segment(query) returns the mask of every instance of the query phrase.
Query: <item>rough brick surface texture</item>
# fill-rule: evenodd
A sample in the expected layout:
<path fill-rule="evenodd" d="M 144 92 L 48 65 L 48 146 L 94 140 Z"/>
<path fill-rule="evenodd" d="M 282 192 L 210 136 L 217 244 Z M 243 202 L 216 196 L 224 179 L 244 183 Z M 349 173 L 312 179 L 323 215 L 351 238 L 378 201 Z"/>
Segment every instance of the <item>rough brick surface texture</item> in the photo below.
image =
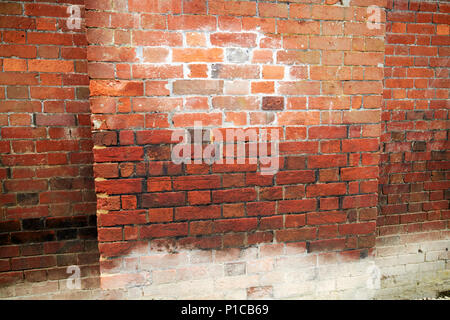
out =
<path fill-rule="evenodd" d="M 64 291 L 57 297 L 114 298 L 339 298 L 418 297 L 450 288 L 449 258 L 449 172 L 448 141 L 450 5 L 448 1 L 380 0 L 247 0 L 97 0 L 37 1 L 5 1 L 0 3 L 0 67 L 0 150 L 1 202 L 0 221 L 0 284 L 22 281 L 49 282 L 48 291 Z M 67 265 L 81 265 L 86 289 L 99 285 L 93 277 L 100 271 L 100 289 L 71 293 L 64 289 Z M 36 296 L 47 293 L 41 286 L 21 285 L 0 290 L 0 297 Z M 80 8 L 80 28 L 68 28 L 69 4 Z M 368 285 L 375 264 L 382 286 Z M 221 138 L 228 139 L 222 149 Z"/>
<path fill-rule="evenodd" d="M 310 251 L 361 250 L 367 252 L 375 243 L 378 167 L 384 51 L 384 17 L 378 29 L 370 30 L 365 27 L 367 17 L 366 2 L 354 3 L 350 6 L 328 6 L 319 1 L 312 3 L 269 3 L 230 1 L 142 1 L 112 2 L 102 6 L 87 6 L 88 57 L 94 134 L 94 169 L 99 200 L 99 247 L 103 258 L 120 257 L 142 242 L 161 243 L 176 241 L 178 245 L 205 248 L 243 247 L 259 243 L 300 242 Z M 271 175 L 262 175 L 263 165 L 251 163 L 250 157 L 243 163 L 172 163 L 171 152 L 178 141 L 172 141 L 172 133 L 180 128 L 194 128 L 195 121 L 200 121 L 208 137 L 214 137 L 214 129 L 251 128 L 276 130 L 280 139 L 271 139 L 279 145 L 279 171 Z M 230 159 L 238 156 L 236 152 L 222 155 Z M 247 146 L 257 142 L 248 135 Z"/>

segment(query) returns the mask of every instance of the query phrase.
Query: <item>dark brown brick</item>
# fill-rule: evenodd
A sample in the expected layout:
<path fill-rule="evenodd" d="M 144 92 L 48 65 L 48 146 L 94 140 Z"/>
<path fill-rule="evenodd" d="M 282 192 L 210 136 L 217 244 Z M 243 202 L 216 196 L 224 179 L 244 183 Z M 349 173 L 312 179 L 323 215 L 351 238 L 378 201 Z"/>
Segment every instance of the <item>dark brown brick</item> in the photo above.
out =
<path fill-rule="evenodd" d="M 278 97 L 266 96 L 268 97 L 263 97 L 262 102 L 262 109 L 265 110 L 283 110 L 284 108 L 284 97 Z"/>

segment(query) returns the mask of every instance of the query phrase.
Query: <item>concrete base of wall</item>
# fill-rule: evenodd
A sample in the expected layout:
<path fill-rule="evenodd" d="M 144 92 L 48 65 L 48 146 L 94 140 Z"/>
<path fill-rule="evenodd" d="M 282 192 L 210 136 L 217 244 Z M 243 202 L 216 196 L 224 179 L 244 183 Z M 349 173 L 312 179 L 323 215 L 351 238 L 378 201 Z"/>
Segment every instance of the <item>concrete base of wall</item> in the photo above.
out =
<path fill-rule="evenodd" d="M 395 243 L 379 247 L 374 251 L 368 251 L 367 257 L 353 252 L 317 254 L 307 252 L 304 246 L 292 244 L 267 244 L 244 249 L 210 250 L 197 250 L 153 251 L 149 254 L 143 254 L 142 248 L 120 259 L 121 263 L 101 272 L 100 289 L 94 280 L 83 279 L 83 290 L 72 290 L 67 287 L 66 280 L 52 281 L 41 283 L 22 283 L 0 289 L 0 298 L 29 299 L 410 299 L 433 298 L 441 291 L 450 290 L 449 239 L 438 239 L 413 243 L 410 238 L 401 238 Z"/>

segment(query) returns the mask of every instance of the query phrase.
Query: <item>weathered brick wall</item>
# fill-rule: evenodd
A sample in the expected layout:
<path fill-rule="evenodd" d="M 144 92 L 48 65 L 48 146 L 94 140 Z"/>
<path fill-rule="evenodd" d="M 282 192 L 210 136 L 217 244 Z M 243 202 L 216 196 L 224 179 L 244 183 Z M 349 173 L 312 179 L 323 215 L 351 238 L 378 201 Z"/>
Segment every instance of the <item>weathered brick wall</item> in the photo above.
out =
<path fill-rule="evenodd" d="M 387 13 L 389 23 L 387 24 L 384 92 L 385 104 L 383 115 L 383 147 L 380 183 L 380 202 L 381 210 L 378 222 L 380 236 L 421 232 L 429 232 L 439 238 L 440 230 L 448 229 L 449 210 L 449 196 L 448 127 L 450 50 L 449 25 L 450 4 L 443 2 L 412 2 L 396 0 Z"/>
<path fill-rule="evenodd" d="M 318 1 L 268 3 L 252 1 L 116 1 L 90 2 L 86 7 L 91 104 L 94 133 L 94 168 L 98 198 L 99 244 L 103 274 L 112 268 L 111 275 L 102 277 L 105 286 L 125 276 L 117 273 L 128 273 L 128 285 L 146 284 L 147 279 L 127 265 L 125 257 L 130 254 L 143 256 L 150 255 L 157 246 L 191 247 L 207 249 L 240 248 L 263 243 L 294 243 L 308 253 L 325 252 L 342 252 L 357 259 L 368 256 L 375 243 L 379 148 L 384 50 L 384 10 L 378 28 L 367 29 L 368 7 L 374 1 L 354 1 L 333 5 Z M 273 175 L 261 175 L 261 166 L 253 164 L 174 164 L 170 156 L 175 144 L 171 133 L 180 128 L 193 128 L 195 121 L 201 121 L 203 128 L 275 128 L 279 134 L 279 172 Z"/>
<path fill-rule="evenodd" d="M 449 80 L 450 56 L 449 44 L 450 3 L 446 1 L 404 1 L 396 0 L 388 2 L 387 13 L 384 94 L 384 107 L 382 117 L 382 134 L 379 194 L 380 211 L 377 226 L 378 231 L 377 246 L 380 267 L 384 265 L 391 269 L 385 273 L 389 281 L 396 281 L 397 287 L 406 286 L 413 287 L 415 282 L 422 281 L 424 274 L 435 282 L 446 274 L 448 279 L 448 261 L 450 212 L 449 207 L 449 144 L 448 139 L 449 123 L 448 119 L 450 81 Z"/>
<path fill-rule="evenodd" d="M 271 1 L 155 0 L 78 0 L 65 2 L 11 1 L 0 3 L 1 58 L 0 95 L 0 167 L 1 181 L 0 252 L 0 297 L 121 298 L 249 298 L 338 298 L 423 297 L 450 288 L 448 256 L 448 89 L 449 7 L 447 1 L 321 0 Z M 228 129 L 245 129 L 249 136 L 237 138 L 247 146 L 244 164 L 174 164 L 172 153 L 186 127 L 191 137 L 204 132 L 201 144 L 191 150 L 193 160 Z M 280 163 L 275 174 L 261 174 L 268 165 L 252 162 L 251 145 L 265 145 L 250 135 L 253 129 L 261 136 L 266 128 L 270 134 L 271 164 Z M 81 265 L 83 288 L 95 288 L 99 261 L 101 266 L 101 290 L 66 290 L 67 265 Z M 88 28 L 68 30 L 66 21 L 70 4 L 78 5 Z M 371 4 L 381 8 L 379 28 L 368 28 Z M 202 131 L 194 130 L 196 121 L 201 121 Z M 240 156 L 224 150 L 229 159 Z M 98 227 L 99 258 L 95 239 Z"/>
<path fill-rule="evenodd" d="M 69 30 L 66 23 L 68 17 L 67 8 L 69 4 L 83 4 L 83 1 L 48 1 L 1 1 L 0 6 L 0 63 L 1 67 L 0 84 L 0 191 L 0 286 L 16 284 L 6 291 L 2 291 L 2 297 L 30 295 L 63 290 L 65 280 L 70 274 L 66 273 L 67 265 L 81 266 L 81 276 L 86 279 L 98 274 L 98 251 L 96 237 L 96 202 L 92 169 L 92 144 L 90 124 L 89 96 L 86 54 L 86 39 L 84 26 L 77 30 Z M 48 281 L 46 285 L 33 287 L 30 283 Z M 93 285 L 92 280 L 85 280 L 82 285 Z"/>

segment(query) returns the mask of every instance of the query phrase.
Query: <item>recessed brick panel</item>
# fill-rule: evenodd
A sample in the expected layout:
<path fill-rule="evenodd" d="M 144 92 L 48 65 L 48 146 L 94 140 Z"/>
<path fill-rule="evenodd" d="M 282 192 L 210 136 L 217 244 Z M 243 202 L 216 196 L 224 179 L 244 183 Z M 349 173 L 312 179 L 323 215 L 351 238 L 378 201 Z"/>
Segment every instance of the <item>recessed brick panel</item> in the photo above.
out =
<path fill-rule="evenodd" d="M 283 110 L 284 108 L 284 97 L 263 97 L 262 104 L 262 109 L 265 110 Z"/>

